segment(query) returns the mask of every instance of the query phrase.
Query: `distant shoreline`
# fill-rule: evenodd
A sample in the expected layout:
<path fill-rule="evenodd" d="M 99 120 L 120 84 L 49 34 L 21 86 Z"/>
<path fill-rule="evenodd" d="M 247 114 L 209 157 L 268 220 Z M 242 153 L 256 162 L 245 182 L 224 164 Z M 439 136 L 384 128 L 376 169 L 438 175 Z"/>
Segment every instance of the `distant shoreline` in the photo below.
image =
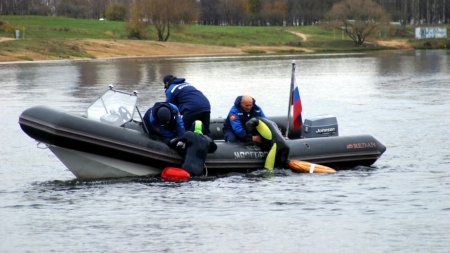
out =
<path fill-rule="evenodd" d="M 66 40 L 65 43 L 70 46 L 78 48 L 86 53 L 89 57 L 59 57 L 37 52 L 21 50 L 17 52 L 2 52 L 0 55 L 0 63 L 4 64 L 9 63 L 19 63 L 49 61 L 70 61 L 99 59 L 108 60 L 135 58 L 153 58 L 176 57 L 193 57 L 249 55 L 294 54 L 300 54 L 323 53 L 324 51 L 317 52 L 313 49 L 288 46 L 254 46 L 250 45 L 244 46 L 225 46 L 207 45 L 176 42 L 163 42 L 143 40 L 120 40 L 98 39 L 82 39 L 80 40 Z M 381 45 L 399 49 L 413 49 L 410 45 L 403 41 L 396 41 L 384 42 L 380 41 L 379 44 Z M 8 43 L 14 43 L 14 39 L 4 40 L 0 37 L 0 41 L 11 41 Z"/>
<path fill-rule="evenodd" d="M 148 57 L 204 56 L 217 55 L 229 55 L 244 54 L 240 49 L 231 47 L 200 45 L 185 43 L 126 40 L 90 39 L 84 39 L 80 40 L 66 40 L 64 43 L 71 47 L 75 47 L 86 53 L 87 57 L 77 57 L 69 56 L 60 57 L 53 55 L 45 54 L 45 52 L 39 52 L 24 50 L 19 50 L 16 52 L 1 52 L 0 57 L 0 62 L 26 62 L 60 60 L 78 60 L 101 59 L 135 58 Z M 13 41 L 8 43 L 15 43 Z"/>
<path fill-rule="evenodd" d="M 392 26 L 368 37 L 362 46 L 358 46 L 342 32 L 326 25 L 300 26 L 214 26 L 188 25 L 172 26 L 169 42 L 155 41 L 154 28 L 150 26 L 145 40 L 130 39 L 126 29 L 126 22 L 112 21 L 100 22 L 96 20 L 40 16 L 2 16 L 1 20 L 6 24 L 0 32 L 0 62 L 28 62 L 60 60 L 113 59 L 125 58 L 180 57 L 218 56 L 229 55 L 262 55 L 332 53 L 365 52 L 384 50 L 411 49 L 435 49 L 450 48 L 450 40 L 446 39 L 436 40 L 413 40 L 413 26 L 402 27 Z M 13 28 L 20 29 L 20 39 L 15 41 L 15 34 L 11 33 Z"/>

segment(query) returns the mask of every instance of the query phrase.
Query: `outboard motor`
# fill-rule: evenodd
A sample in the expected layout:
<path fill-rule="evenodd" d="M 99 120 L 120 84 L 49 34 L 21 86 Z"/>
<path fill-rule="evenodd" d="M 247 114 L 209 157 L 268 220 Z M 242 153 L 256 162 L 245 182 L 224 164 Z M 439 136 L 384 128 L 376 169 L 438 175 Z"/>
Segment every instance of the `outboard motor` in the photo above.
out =
<path fill-rule="evenodd" d="M 314 138 L 323 137 L 338 136 L 338 125 L 336 117 L 328 115 L 323 116 L 319 116 L 305 119 L 302 128 L 302 138 Z"/>

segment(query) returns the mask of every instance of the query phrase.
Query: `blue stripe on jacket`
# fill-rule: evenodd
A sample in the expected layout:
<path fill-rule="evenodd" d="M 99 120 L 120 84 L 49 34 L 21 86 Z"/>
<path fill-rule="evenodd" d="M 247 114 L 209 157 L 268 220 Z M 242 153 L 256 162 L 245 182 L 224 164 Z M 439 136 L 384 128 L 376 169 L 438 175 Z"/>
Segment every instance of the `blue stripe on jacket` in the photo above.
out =
<path fill-rule="evenodd" d="M 154 134 L 162 136 L 166 138 L 170 138 L 170 139 L 181 136 L 185 133 L 185 129 L 184 124 L 180 115 L 178 108 L 173 104 L 168 103 L 172 107 L 171 113 L 175 114 L 175 118 L 167 125 L 159 122 L 155 116 L 155 113 L 159 107 L 163 106 L 167 106 L 167 103 L 160 102 L 155 104 L 152 108 L 148 109 L 143 118 L 145 124 L 150 133 L 150 134 Z"/>
<path fill-rule="evenodd" d="M 180 110 L 181 114 L 185 114 L 187 112 L 204 112 L 211 111 L 211 107 L 209 101 L 203 93 L 190 84 L 186 82 L 184 78 L 177 78 L 169 85 L 165 92 L 166 96 L 166 101 L 170 103 L 175 104 Z"/>

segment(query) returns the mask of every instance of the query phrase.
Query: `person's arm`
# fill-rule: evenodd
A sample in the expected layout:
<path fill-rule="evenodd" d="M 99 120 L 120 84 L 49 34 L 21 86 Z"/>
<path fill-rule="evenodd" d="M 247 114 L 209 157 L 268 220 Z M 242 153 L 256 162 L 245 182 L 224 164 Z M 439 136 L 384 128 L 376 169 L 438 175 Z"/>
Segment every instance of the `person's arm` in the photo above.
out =
<path fill-rule="evenodd" d="M 216 151 L 217 149 L 217 145 L 214 141 L 214 140 L 209 137 L 210 136 L 204 135 L 202 136 L 209 142 L 208 153 L 212 153 Z"/>
<path fill-rule="evenodd" d="M 242 123 L 238 115 L 238 109 L 237 111 L 234 107 L 230 112 L 228 116 L 231 126 L 231 127 L 233 131 L 239 138 L 243 140 L 247 140 L 248 139 L 247 132 Z"/>
<path fill-rule="evenodd" d="M 184 123 L 183 122 L 180 116 L 178 114 L 176 117 L 176 128 L 177 136 L 181 136 L 184 135 L 185 131 Z"/>
<path fill-rule="evenodd" d="M 186 144 L 187 140 L 185 136 L 183 135 L 184 136 L 174 138 L 169 141 L 168 146 L 177 151 L 180 155 L 184 156 L 185 152 Z"/>
<path fill-rule="evenodd" d="M 165 91 L 166 98 L 166 102 L 172 103 L 173 98 L 173 94 L 171 92 L 171 86 L 169 86 Z"/>
<path fill-rule="evenodd" d="M 180 115 L 180 114 L 179 110 L 177 106 L 173 104 L 170 104 L 170 105 L 174 110 L 176 113 L 175 117 L 176 123 L 176 132 L 178 137 L 183 136 L 185 132 L 185 128 L 184 123 Z"/>
<path fill-rule="evenodd" d="M 247 122 L 245 127 L 246 127 L 247 132 L 251 133 L 251 140 L 254 142 L 258 143 L 262 143 L 262 138 L 259 134 L 255 134 L 259 131 L 256 130 L 256 128 L 259 124 L 259 118 L 257 117 L 253 117 L 255 118 L 252 118 L 248 121 Z M 252 134 L 255 133 L 254 135 Z"/>
<path fill-rule="evenodd" d="M 266 117 L 262 109 L 260 107 L 260 117 L 266 118 Z"/>
<path fill-rule="evenodd" d="M 266 118 L 266 117 L 261 107 L 260 107 L 256 105 L 254 105 L 258 108 L 259 112 L 259 117 Z"/>

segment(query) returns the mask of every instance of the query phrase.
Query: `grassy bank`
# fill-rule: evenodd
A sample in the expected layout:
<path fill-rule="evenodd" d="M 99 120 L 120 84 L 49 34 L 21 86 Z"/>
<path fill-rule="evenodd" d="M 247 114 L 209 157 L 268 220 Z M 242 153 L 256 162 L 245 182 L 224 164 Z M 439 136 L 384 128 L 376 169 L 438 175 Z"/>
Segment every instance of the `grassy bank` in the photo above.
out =
<path fill-rule="evenodd" d="M 16 29 L 20 30 L 22 39 L 15 41 L 7 41 L 0 44 L 1 49 L 0 54 L 17 52 L 25 55 L 20 59 L 27 60 L 32 60 L 34 53 L 47 55 L 51 58 L 93 58 L 94 56 L 88 54 L 80 47 L 69 44 L 68 41 L 88 38 L 101 39 L 112 39 L 124 37 L 124 22 L 100 22 L 96 20 L 74 19 L 70 18 L 58 17 L 24 16 L 0 16 L 0 21 L 5 22 L 7 28 L 0 32 L 0 36 L 14 38 Z M 33 52 L 29 57 L 26 52 Z"/>
<path fill-rule="evenodd" d="M 362 47 L 355 47 L 349 39 L 339 31 L 325 26 L 277 27 L 251 27 L 184 25 L 182 26 L 174 26 L 171 31 L 170 42 L 190 43 L 201 45 L 212 45 L 242 48 L 244 53 L 282 53 L 338 51 L 373 50 L 384 49 L 390 46 L 373 43 L 378 37 L 369 38 L 371 42 Z M 29 16 L 0 16 L 0 20 L 3 24 L 0 30 L 0 36 L 14 38 L 14 31 L 17 29 L 21 30 L 22 39 L 0 42 L 0 55 L 20 54 L 19 59 L 30 60 L 34 58 L 33 54 L 39 54 L 50 59 L 61 58 L 93 58 L 97 57 L 92 51 L 88 52 L 82 43 L 73 43 L 87 39 L 106 40 L 127 40 L 126 22 L 104 21 L 55 17 Z M 379 35 L 385 40 L 402 40 L 418 48 L 441 48 L 447 46 L 448 40 L 416 41 L 408 40 L 412 37 L 412 27 L 399 31 L 387 31 Z M 149 40 L 155 40 L 155 34 L 151 27 L 148 29 Z M 269 51 L 263 47 L 272 47 Z"/>
<path fill-rule="evenodd" d="M 25 33 L 25 39 L 80 39 L 85 38 L 108 39 L 119 38 L 125 36 L 125 23 L 112 21 L 103 22 L 95 20 L 83 19 L 77 19 L 61 17 L 28 16 L 27 16 L 0 16 L 0 20 L 5 21 L 19 29 L 22 30 L 22 34 Z M 14 36 L 14 33 L 9 34 L 1 33 L 4 35 Z"/>

